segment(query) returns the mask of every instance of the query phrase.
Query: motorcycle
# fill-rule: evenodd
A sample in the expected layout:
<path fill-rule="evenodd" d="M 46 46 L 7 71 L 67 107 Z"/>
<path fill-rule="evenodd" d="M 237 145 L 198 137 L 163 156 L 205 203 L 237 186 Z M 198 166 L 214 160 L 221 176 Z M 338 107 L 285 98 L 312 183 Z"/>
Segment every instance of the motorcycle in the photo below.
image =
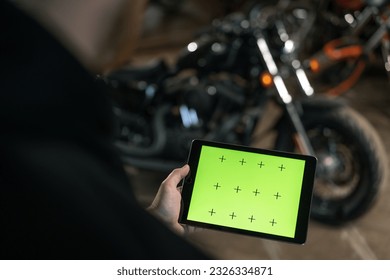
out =
<path fill-rule="evenodd" d="M 322 42 L 322 47 L 309 58 L 309 63 L 316 66 L 312 71 L 313 77 L 320 81 L 322 85 L 323 91 L 327 94 L 335 96 L 341 95 L 353 87 L 359 80 L 367 66 L 371 63 L 378 61 L 383 64 L 383 68 L 390 78 L 390 70 L 389 66 L 390 56 L 390 39 L 389 35 L 390 13 L 390 1 L 386 0 L 374 1 L 369 0 L 363 1 L 339 1 L 335 1 L 333 9 L 328 8 L 328 15 L 320 14 L 321 20 L 318 27 L 326 23 L 331 30 L 338 30 L 334 37 Z M 330 24 L 329 13 L 332 12 L 333 18 L 339 17 L 339 23 Z M 339 7 L 337 11 L 333 11 L 335 7 Z M 328 87 L 323 85 L 328 83 Z"/>
<path fill-rule="evenodd" d="M 316 85 L 316 91 L 333 96 L 339 96 L 351 89 L 358 82 L 367 66 L 378 60 L 384 65 L 384 69 L 390 78 L 390 38 L 389 34 L 390 14 L 390 1 L 386 0 L 354 0 L 350 1 L 340 0 L 327 0 L 305 1 L 280 0 L 275 2 L 269 1 L 255 1 L 251 10 L 260 10 L 264 17 L 272 16 L 275 9 L 279 9 L 285 18 L 293 18 L 295 22 L 302 20 L 301 25 L 298 29 L 293 23 L 291 28 L 293 33 L 300 32 L 305 35 L 298 38 L 303 46 L 300 51 L 300 55 L 309 72 L 310 78 Z"/>
<path fill-rule="evenodd" d="M 384 154 L 381 142 L 375 130 L 363 117 L 348 106 L 345 102 L 316 95 L 296 54 L 296 47 L 283 26 L 283 20 L 264 23 L 255 14 L 249 17 L 241 13 L 235 13 L 219 20 L 215 20 L 210 28 L 202 32 L 182 50 L 173 66 L 159 59 L 144 67 L 127 66 L 102 77 L 110 90 L 115 107 L 114 111 L 117 118 L 117 134 L 116 143 L 125 163 L 136 167 L 157 170 L 169 170 L 185 162 L 191 141 L 195 138 L 246 145 L 255 145 L 258 138 L 257 129 L 260 123 L 269 122 L 269 130 L 275 132 L 276 136 L 272 143 L 273 149 L 306 153 L 317 157 L 318 165 L 311 214 L 314 219 L 329 224 L 342 224 L 363 215 L 373 204 L 386 174 Z M 266 107 L 271 103 L 281 112 L 273 123 L 268 117 Z"/>

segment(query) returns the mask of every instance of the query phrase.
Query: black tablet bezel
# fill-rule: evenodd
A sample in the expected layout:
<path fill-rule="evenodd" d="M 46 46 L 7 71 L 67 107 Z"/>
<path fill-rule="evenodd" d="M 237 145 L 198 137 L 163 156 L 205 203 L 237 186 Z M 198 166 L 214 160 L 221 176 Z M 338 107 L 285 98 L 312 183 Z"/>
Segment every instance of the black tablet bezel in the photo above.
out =
<path fill-rule="evenodd" d="M 276 240 L 302 244 L 306 242 L 313 189 L 317 159 L 311 156 L 272 150 L 261 149 L 247 146 L 243 146 L 224 143 L 201 140 L 196 139 L 192 141 L 191 147 L 187 163 L 190 165 L 190 174 L 183 180 L 182 197 L 182 205 L 179 219 L 179 223 L 191 225 L 199 227 L 214 229 L 260 237 Z M 201 150 L 203 146 L 208 146 L 241 151 L 290 158 L 304 160 L 305 164 L 304 172 L 296 226 L 295 235 L 293 238 L 261 232 L 252 231 L 236 228 L 223 226 L 190 220 L 187 219 L 192 192 L 197 172 L 200 154 Z"/>

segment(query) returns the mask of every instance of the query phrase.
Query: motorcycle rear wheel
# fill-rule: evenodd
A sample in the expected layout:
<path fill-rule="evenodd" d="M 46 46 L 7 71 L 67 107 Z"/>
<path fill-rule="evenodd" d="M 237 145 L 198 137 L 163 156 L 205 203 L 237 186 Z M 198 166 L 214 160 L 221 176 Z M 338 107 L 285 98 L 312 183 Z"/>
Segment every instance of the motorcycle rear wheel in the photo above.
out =
<path fill-rule="evenodd" d="M 377 132 L 366 119 L 349 107 L 343 106 L 336 108 L 331 108 L 319 112 L 307 111 L 303 113 L 302 120 L 318 161 L 311 211 L 311 218 L 327 224 L 340 225 L 357 218 L 366 213 L 374 203 L 385 181 L 387 174 L 387 160 L 385 150 Z M 294 134 L 291 129 L 281 125 L 275 149 L 290 151 L 296 151 L 293 140 Z M 290 133 L 285 132 L 290 129 Z"/>

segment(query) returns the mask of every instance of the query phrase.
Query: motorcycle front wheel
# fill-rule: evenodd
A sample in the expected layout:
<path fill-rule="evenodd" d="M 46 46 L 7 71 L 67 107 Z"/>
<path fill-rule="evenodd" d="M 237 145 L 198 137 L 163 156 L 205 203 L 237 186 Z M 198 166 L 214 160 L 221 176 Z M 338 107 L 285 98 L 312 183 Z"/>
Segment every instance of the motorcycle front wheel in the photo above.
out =
<path fill-rule="evenodd" d="M 311 211 L 311 218 L 329 224 L 342 224 L 359 217 L 368 211 L 373 204 L 385 180 L 387 159 L 383 145 L 376 131 L 366 119 L 352 109 L 346 106 L 342 106 L 323 110 L 303 110 L 302 121 L 318 161 Z M 290 125 L 281 125 L 279 129 L 275 149 L 290 151 L 297 151 L 294 144 L 294 133 Z"/>

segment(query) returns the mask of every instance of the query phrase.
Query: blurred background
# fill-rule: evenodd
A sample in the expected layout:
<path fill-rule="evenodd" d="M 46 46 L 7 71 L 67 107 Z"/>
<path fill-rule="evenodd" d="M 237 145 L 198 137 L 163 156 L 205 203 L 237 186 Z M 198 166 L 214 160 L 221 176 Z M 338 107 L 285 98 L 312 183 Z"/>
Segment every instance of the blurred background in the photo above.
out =
<path fill-rule="evenodd" d="M 309 225 L 308 239 L 306 245 L 297 245 L 211 230 L 202 230 L 193 234 L 188 237 L 191 242 L 214 257 L 220 259 L 371 259 L 390 259 L 390 224 L 388 218 L 390 211 L 390 194 L 389 183 L 386 179 L 372 206 L 362 215 L 349 221 L 336 225 L 311 219 Z M 216 19 L 238 11 L 246 10 L 255 1 L 187 0 L 176 1 L 172 0 L 149 1 L 141 28 L 141 35 L 134 54 L 130 61 L 131 65 L 143 65 L 157 58 L 161 58 L 170 64 L 174 64 L 179 53 L 185 47 L 193 40 L 196 33 L 208 26 Z M 347 87 L 340 98 L 363 115 L 375 129 L 384 145 L 384 154 L 389 155 L 390 147 L 390 84 L 382 59 L 372 59 L 356 82 Z M 141 168 L 130 164 L 126 166 L 131 180 L 136 189 L 137 196 L 142 204 L 146 206 L 151 202 L 162 180 L 168 175 L 168 171 Z M 256 146 L 268 148 L 267 137 L 265 133 Z M 318 29 L 316 33 L 329 35 L 324 24 L 322 30 Z M 337 1 L 341 3 L 348 2 L 352 5 L 357 3 L 361 5 L 360 1 Z M 390 168 L 389 164 L 386 158 L 385 163 L 386 171 Z M 343 18 L 331 20 L 348 20 L 348 16 Z M 361 6 L 353 8 L 361 11 Z"/>

